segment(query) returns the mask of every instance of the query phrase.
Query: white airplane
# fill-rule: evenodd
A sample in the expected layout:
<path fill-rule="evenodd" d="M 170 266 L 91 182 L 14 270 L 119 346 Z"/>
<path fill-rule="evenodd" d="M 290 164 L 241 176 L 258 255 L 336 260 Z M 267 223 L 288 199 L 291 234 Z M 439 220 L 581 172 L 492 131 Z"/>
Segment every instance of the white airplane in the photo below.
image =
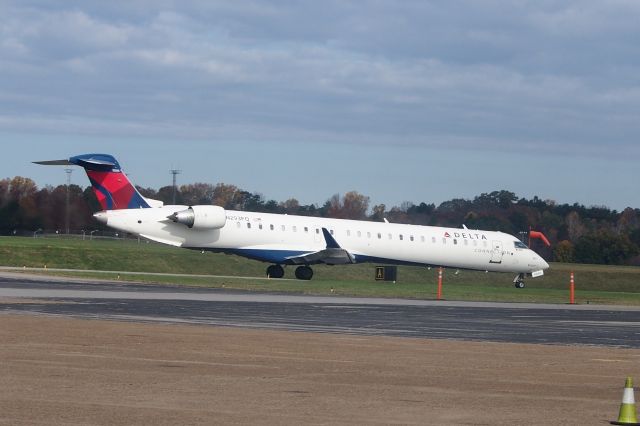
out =
<path fill-rule="evenodd" d="M 106 154 L 84 154 L 64 160 L 35 162 L 46 165 L 77 165 L 84 168 L 103 210 L 93 215 L 98 221 L 112 228 L 161 243 L 179 247 L 232 254 L 271 263 L 266 272 L 270 278 L 282 278 L 285 272 L 283 266 L 296 266 L 295 277 L 307 281 L 314 275 L 310 264 L 352 264 L 365 262 L 436 267 L 515 273 L 514 283 L 517 288 L 523 288 L 525 276 L 541 277 L 549 265 L 536 253 L 514 236 L 500 232 L 451 228 L 337 219 L 227 210 L 215 205 L 165 205 L 160 201 L 144 198 L 130 182 L 114 157 Z"/>

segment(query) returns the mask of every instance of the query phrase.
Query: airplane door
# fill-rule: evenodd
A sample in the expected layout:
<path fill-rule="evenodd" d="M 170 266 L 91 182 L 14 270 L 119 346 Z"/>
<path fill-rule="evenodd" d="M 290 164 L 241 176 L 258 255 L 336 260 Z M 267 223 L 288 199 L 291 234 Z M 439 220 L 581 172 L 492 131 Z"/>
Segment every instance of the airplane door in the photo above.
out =
<path fill-rule="evenodd" d="M 502 258 L 504 253 L 502 243 L 501 241 L 493 241 L 492 244 L 492 253 L 490 261 L 490 263 L 496 263 L 498 264 L 502 262 Z"/>

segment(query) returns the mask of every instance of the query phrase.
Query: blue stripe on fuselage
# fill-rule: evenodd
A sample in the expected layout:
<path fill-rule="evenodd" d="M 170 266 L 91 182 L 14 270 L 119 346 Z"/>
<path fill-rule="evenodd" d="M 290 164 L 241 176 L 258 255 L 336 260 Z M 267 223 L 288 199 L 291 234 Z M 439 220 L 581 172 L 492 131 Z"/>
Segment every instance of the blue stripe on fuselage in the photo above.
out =
<path fill-rule="evenodd" d="M 293 264 L 287 259 L 289 258 L 311 253 L 308 251 L 286 250 L 258 249 L 225 249 L 220 251 L 227 253 L 234 254 L 244 257 L 265 262 L 269 262 L 277 264 Z"/>
<path fill-rule="evenodd" d="M 284 250 L 264 249 L 209 249 L 205 248 L 204 250 L 229 254 L 233 254 L 255 260 L 277 264 L 289 265 L 294 264 L 289 258 L 311 253 L 313 251 Z M 412 266 L 434 266 L 413 262 L 405 262 L 392 259 L 359 255 L 354 255 L 355 263 L 381 263 Z M 201 250 L 204 248 L 193 247 L 193 249 Z"/>

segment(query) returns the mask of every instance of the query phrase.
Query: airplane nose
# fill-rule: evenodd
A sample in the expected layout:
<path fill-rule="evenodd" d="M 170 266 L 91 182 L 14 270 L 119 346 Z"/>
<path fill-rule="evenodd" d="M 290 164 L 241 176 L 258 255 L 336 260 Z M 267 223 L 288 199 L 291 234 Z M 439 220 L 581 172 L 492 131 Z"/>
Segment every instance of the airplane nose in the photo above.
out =
<path fill-rule="evenodd" d="M 95 213 L 93 216 L 96 220 L 102 224 L 107 225 L 108 221 L 108 216 L 106 212 L 105 211 L 102 211 Z"/>
<path fill-rule="evenodd" d="M 549 268 L 549 264 L 543 259 L 541 258 L 542 265 L 542 269 L 545 270 Z"/>

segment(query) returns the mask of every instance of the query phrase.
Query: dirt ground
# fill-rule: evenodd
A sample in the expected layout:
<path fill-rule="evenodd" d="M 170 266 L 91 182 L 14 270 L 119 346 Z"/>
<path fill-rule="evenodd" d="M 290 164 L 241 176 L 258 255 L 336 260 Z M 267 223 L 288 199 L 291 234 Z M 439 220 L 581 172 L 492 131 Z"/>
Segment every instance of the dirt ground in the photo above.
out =
<path fill-rule="evenodd" d="M 0 319 L 0 425 L 81 425 L 338 424 L 603 425 L 616 418 L 626 375 L 640 379 L 640 351 L 589 347 L 528 345 L 287 332 L 186 325 L 167 325 L 1 314 Z"/>

